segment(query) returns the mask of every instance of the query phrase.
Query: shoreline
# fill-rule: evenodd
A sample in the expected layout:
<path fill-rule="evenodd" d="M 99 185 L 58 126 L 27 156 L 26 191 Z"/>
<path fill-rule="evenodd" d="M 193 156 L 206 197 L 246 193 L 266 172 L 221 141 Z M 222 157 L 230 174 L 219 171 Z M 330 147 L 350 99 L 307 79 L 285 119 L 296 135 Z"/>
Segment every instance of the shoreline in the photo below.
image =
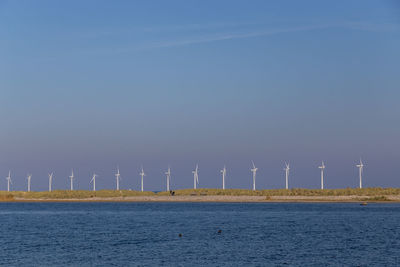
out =
<path fill-rule="evenodd" d="M 357 196 L 353 195 L 347 196 L 249 196 L 207 195 L 198 195 L 194 196 L 186 195 L 179 195 L 177 196 L 137 196 L 115 197 L 102 197 L 80 198 L 30 198 L 16 197 L 13 199 L 5 199 L 0 202 L 206 202 L 213 203 L 211 202 L 228 203 L 347 203 L 371 202 L 388 203 L 396 203 L 400 202 L 400 196 L 396 195 L 392 195 L 380 196 L 379 198 L 371 196 Z"/>

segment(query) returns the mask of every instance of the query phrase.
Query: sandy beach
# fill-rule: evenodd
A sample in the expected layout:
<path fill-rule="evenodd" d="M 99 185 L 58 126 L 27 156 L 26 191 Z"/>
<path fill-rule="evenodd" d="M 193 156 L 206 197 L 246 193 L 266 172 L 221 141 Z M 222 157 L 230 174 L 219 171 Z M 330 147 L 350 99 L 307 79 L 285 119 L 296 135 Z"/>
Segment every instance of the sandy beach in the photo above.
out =
<path fill-rule="evenodd" d="M 358 196 L 354 195 L 348 196 L 272 196 L 268 197 L 264 196 L 243 196 L 211 195 L 198 195 L 194 196 L 186 195 L 184 196 L 141 196 L 119 197 L 97 197 L 77 199 L 77 198 L 56 199 L 44 198 L 39 199 L 29 198 L 16 198 L 12 201 L 23 202 L 231 202 L 235 202 L 242 203 L 247 202 L 251 203 L 262 202 L 369 202 L 400 202 L 400 196 L 395 195 L 385 196 L 386 200 L 383 201 L 369 196 Z"/>

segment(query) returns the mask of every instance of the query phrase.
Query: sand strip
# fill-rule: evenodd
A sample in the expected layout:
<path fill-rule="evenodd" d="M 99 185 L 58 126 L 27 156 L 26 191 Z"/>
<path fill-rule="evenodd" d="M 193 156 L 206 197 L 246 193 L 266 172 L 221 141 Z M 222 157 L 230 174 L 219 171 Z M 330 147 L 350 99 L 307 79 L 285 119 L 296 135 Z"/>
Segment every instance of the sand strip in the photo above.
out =
<path fill-rule="evenodd" d="M 268 197 L 264 196 L 239 196 L 217 195 L 214 196 L 210 195 L 200 195 L 192 196 L 187 195 L 183 196 L 142 196 L 101 198 L 97 197 L 80 199 L 38 199 L 16 198 L 12 201 L 23 202 L 240 202 L 307 202 L 361 202 L 365 201 L 380 202 L 400 202 L 400 196 L 395 195 L 391 196 L 385 196 L 388 201 L 380 201 L 368 196 L 272 196 Z"/>

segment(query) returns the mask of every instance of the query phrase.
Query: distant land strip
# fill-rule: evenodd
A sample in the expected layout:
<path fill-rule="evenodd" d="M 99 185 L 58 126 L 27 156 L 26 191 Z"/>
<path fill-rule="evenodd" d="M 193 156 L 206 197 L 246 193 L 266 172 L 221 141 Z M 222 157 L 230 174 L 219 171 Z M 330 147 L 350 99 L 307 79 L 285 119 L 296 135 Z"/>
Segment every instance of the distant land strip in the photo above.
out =
<path fill-rule="evenodd" d="M 224 190 L 220 189 L 186 189 L 160 192 L 123 190 L 100 190 L 96 191 L 80 190 L 56 190 L 51 192 L 45 191 L 28 192 L 20 191 L 0 191 L 0 201 L 5 202 L 400 202 L 400 188 L 366 188 L 360 189 L 356 188 L 334 189 L 303 189 L 299 188 L 291 189 L 273 189 L 259 190 L 229 189 Z"/>

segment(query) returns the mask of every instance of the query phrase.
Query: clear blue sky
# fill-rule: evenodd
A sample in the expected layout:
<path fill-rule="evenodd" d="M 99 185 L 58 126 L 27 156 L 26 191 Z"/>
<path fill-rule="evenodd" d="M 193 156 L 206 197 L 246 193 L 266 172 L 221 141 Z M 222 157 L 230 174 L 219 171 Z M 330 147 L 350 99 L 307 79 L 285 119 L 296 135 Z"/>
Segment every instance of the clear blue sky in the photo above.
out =
<path fill-rule="evenodd" d="M 396 168 L 400 162 L 400 5 L 398 1 L 92 1 L 2 1 L 0 6 L 0 189 L 6 189 L 5 177 L 11 168 L 15 190 L 25 190 L 26 174 L 32 172 L 32 187 L 36 190 L 47 190 L 47 172 L 55 171 L 54 188 L 68 188 L 68 177 L 71 167 L 75 169 L 77 188 L 88 189 L 91 173 L 97 172 L 97 188 L 113 188 L 115 184 L 114 172 L 117 164 L 121 167 L 122 188 L 139 189 L 139 168 L 142 163 L 146 171 L 145 190 L 161 190 L 165 188 L 164 172 L 169 163 L 172 168 L 172 184 L 174 188 L 187 188 L 193 185 L 192 169 L 199 163 L 200 187 L 221 187 L 220 169 L 227 164 L 227 188 L 251 188 L 251 159 L 258 167 L 257 188 L 279 188 L 284 186 L 284 161 L 291 163 L 290 187 L 319 188 L 319 165 L 322 159 L 326 164 L 326 188 L 355 187 L 358 183 L 356 164 L 361 156 L 365 162 L 364 186 L 400 187 L 400 175 Z"/>

